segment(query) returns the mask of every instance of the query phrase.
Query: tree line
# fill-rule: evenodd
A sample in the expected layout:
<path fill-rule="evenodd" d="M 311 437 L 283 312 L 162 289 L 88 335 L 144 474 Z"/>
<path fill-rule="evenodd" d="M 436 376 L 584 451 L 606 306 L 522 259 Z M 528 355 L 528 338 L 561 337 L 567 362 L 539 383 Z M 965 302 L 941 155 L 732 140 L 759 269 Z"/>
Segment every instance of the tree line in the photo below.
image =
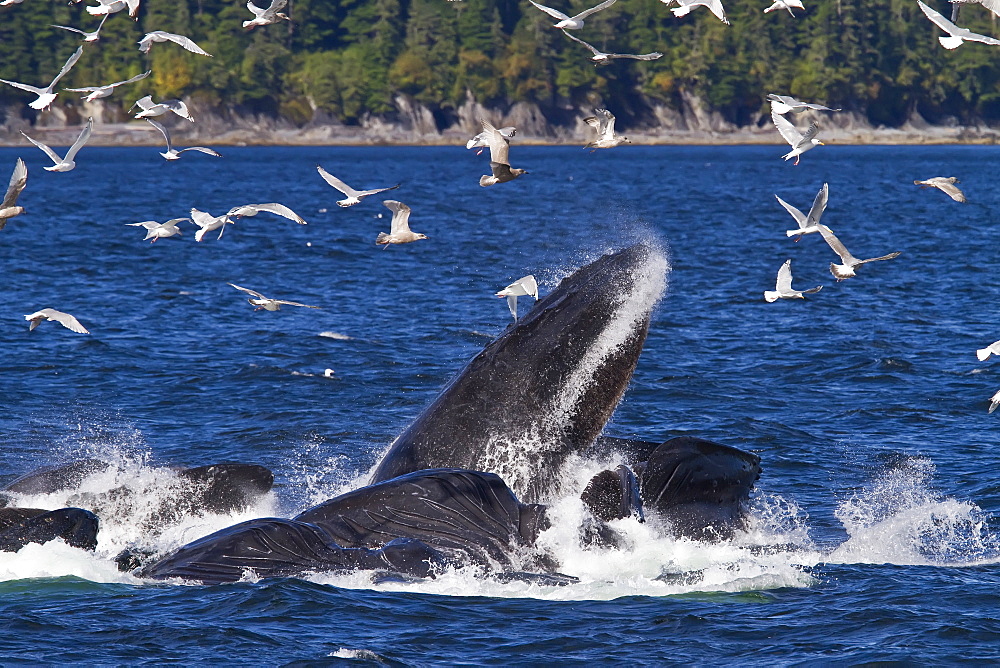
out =
<path fill-rule="evenodd" d="M 598 69 L 589 60 L 590 53 L 550 26 L 555 21 L 523 0 L 290 0 L 285 10 L 293 20 L 245 32 L 239 24 L 252 16 L 239 0 L 143 0 L 135 22 L 123 11 L 108 18 L 97 44 L 88 44 L 80 61 L 59 86 L 90 86 L 120 81 L 151 68 L 151 77 L 118 91 L 109 101 L 124 111 L 140 96 L 189 98 L 213 107 L 225 106 L 284 117 L 304 125 L 318 109 L 351 125 L 367 114 L 392 114 L 395 95 L 406 94 L 444 118 L 470 96 L 488 107 L 504 108 L 518 102 L 536 103 L 555 122 L 569 110 L 608 106 L 625 126 L 645 122 L 656 104 L 679 108 L 682 94 L 695 95 L 733 124 L 744 125 L 760 117 L 766 93 L 775 92 L 858 112 L 876 125 L 898 126 L 916 111 L 933 123 L 953 116 L 961 122 L 1000 120 L 999 52 L 986 45 L 969 43 L 951 52 L 937 44 L 938 29 L 925 18 L 915 0 L 805 0 L 806 10 L 794 18 L 784 11 L 762 14 L 767 0 L 727 0 L 728 27 L 701 7 L 678 19 L 658 0 L 624 0 L 590 17 L 576 35 L 603 50 L 622 53 L 662 52 L 665 56 L 652 62 L 619 61 Z M 0 10 L 0 78 L 45 86 L 80 43 L 78 35 L 50 26 L 58 23 L 92 31 L 100 21 L 84 11 L 85 4 L 66 5 L 65 0 L 29 0 Z M 153 29 L 188 35 L 215 57 L 196 56 L 173 44 L 155 44 L 147 57 L 137 50 L 138 39 Z M 981 5 L 963 5 L 958 23 L 978 33 L 996 35 L 995 18 Z M 32 99 L 31 95 L 0 84 L 0 101 L 10 104 Z M 549 1 L 570 15 L 597 3 L 593 0 Z M 62 92 L 56 103 L 73 109 L 76 94 Z M 928 4 L 950 17 L 951 4 L 930 0 Z"/>

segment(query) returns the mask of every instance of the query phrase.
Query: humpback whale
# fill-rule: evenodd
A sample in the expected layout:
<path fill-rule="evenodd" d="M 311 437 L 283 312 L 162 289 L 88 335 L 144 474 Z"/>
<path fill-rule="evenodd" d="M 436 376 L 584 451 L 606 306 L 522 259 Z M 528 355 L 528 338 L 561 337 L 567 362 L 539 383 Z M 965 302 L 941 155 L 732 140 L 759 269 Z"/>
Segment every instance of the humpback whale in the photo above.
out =
<path fill-rule="evenodd" d="M 579 535 L 597 544 L 616 545 L 616 533 L 606 522 L 633 516 L 640 520 L 654 516 L 674 533 L 699 539 L 724 539 L 744 525 L 749 497 L 761 470 L 758 456 L 688 435 L 661 443 L 598 437 L 629 383 L 648 330 L 651 313 L 665 286 L 666 259 L 642 243 L 602 257 L 569 276 L 526 315 L 480 352 L 394 442 L 374 471 L 369 485 L 319 504 L 290 519 L 264 518 L 239 524 L 200 539 L 138 570 L 139 575 L 155 579 L 181 578 L 209 583 L 234 582 L 252 573 L 258 577 L 289 576 L 334 570 L 390 571 L 404 576 L 431 577 L 443 566 L 476 566 L 494 574 L 556 584 L 574 580 L 558 573 L 559 564 L 536 546 L 536 537 L 551 524 L 544 501 L 557 494 L 561 467 L 572 454 L 618 453 L 625 463 L 595 476 L 580 496 L 592 516 Z"/>

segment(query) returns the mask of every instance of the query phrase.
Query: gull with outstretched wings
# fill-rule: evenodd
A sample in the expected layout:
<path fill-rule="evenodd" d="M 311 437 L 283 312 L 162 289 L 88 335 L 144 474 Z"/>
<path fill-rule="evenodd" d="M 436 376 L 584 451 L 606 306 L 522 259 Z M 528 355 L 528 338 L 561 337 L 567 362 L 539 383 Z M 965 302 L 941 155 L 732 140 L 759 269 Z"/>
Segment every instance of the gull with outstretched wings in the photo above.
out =
<path fill-rule="evenodd" d="M 242 22 L 242 27 L 246 29 L 251 30 L 259 26 L 269 25 L 278 23 L 282 20 L 290 20 L 289 16 L 279 11 L 287 5 L 288 0 L 271 0 L 270 5 L 266 8 L 261 8 L 255 5 L 251 1 L 247 3 L 247 9 L 254 14 L 254 19 Z"/>
<path fill-rule="evenodd" d="M 783 115 L 787 113 L 800 113 L 809 110 L 829 111 L 838 112 L 843 110 L 831 108 L 818 104 L 802 102 L 793 97 L 773 94 L 768 94 L 767 97 L 770 103 L 772 111 Z"/>
<path fill-rule="evenodd" d="M 167 129 L 161 124 L 149 118 L 144 119 L 162 134 L 167 146 L 166 152 L 161 152 L 160 155 L 169 161 L 178 160 L 183 152 L 188 151 L 196 151 L 216 157 L 222 157 L 221 154 L 210 148 L 199 146 L 194 146 L 185 148 L 178 151 L 172 147 L 170 136 Z"/>
<path fill-rule="evenodd" d="M 74 160 L 76 155 L 89 139 L 93 129 L 93 118 L 89 118 L 87 124 L 81 132 L 77 139 L 67 151 L 64 158 L 59 157 L 49 146 L 30 137 L 21 131 L 21 134 L 33 144 L 44 152 L 53 161 L 54 166 L 44 167 L 45 171 L 66 172 L 73 170 L 76 165 Z"/>
<path fill-rule="evenodd" d="M 818 225 L 827 205 L 829 193 L 828 183 L 825 183 L 815 197 L 808 214 L 803 214 L 800 210 L 786 202 L 776 195 L 777 200 L 796 221 L 799 229 L 793 230 L 786 230 L 786 236 L 790 237 L 794 236 L 799 237 L 804 234 L 820 232 Z"/>
<path fill-rule="evenodd" d="M 412 232 L 409 227 L 409 216 L 412 208 L 401 202 L 393 200 L 386 200 L 382 203 L 393 212 L 389 234 L 382 232 L 377 236 L 375 243 L 383 246 L 383 250 L 388 248 L 390 244 L 401 244 L 429 238 L 426 235 Z"/>
<path fill-rule="evenodd" d="M 144 72 L 129 79 L 101 86 L 74 88 L 66 88 L 65 90 L 76 92 L 82 92 L 89 93 L 82 98 L 88 102 L 98 99 L 105 98 L 111 95 L 116 87 L 133 83 L 146 78 L 151 74 L 151 69 Z M 148 96 L 150 101 L 151 103 L 151 97 Z"/>
<path fill-rule="evenodd" d="M 148 53 L 153 43 L 160 42 L 173 42 L 181 46 L 185 49 L 193 53 L 210 57 L 212 55 L 202 49 L 191 39 L 185 36 L 158 30 L 146 34 L 138 43 L 140 52 L 144 53 Z"/>
<path fill-rule="evenodd" d="M 256 307 L 255 311 L 263 310 L 272 311 L 279 311 L 281 305 L 288 305 L 315 309 L 319 309 L 320 307 L 287 300 L 273 299 L 269 298 L 254 290 L 246 288 L 231 283 L 227 283 L 232 287 L 249 294 L 253 296 L 246 301 Z"/>
<path fill-rule="evenodd" d="M 968 200 L 962 191 L 955 184 L 960 182 L 956 177 L 933 177 L 925 180 L 914 180 L 914 185 L 919 185 L 923 188 L 932 187 L 940 190 L 957 202 L 964 203 Z"/>
<path fill-rule="evenodd" d="M 326 171 L 321 166 L 317 166 L 317 171 L 327 184 L 336 189 L 346 196 L 345 199 L 337 201 L 338 206 L 345 208 L 360 203 L 361 199 L 367 196 L 390 190 L 400 188 L 399 184 L 390 187 L 367 190 L 355 190 L 339 179 Z"/>
<path fill-rule="evenodd" d="M 769 304 L 781 298 L 795 298 L 804 299 L 804 294 L 810 294 L 818 292 L 822 289 L 822 285 L 806 290 L 801 291 L 792 288 L 791 259 L 788 259 L 779 269 L 776 282 L 776 287 L 774 291 L 764 291 L 764 298 Z"/>
<path fill-rule="evenodd" d="M 65 327 L 76 333 L 89 334 L 89 332 L 73 315 L 50 308 L 46 308 L 24 316 L 26 320 L 30 322 L 29 331 L 33 331 L 41 322 L 46 321 L 58 322 Z"/>
<path fill-rule="evenodd" d="M 506 297 L 509 309 L 515 321 L 518 319 L 517 306 L 517 297 L 522 296 L 531 296 L 537 301 L 539 297 L 536 279 L 532 274 L 519 279 L 498 292 L 494 295 L 500 298 Z"/>
<path fill-rule="evenodd" d="M 7 190 L 3 200 L 0 204 L 0 231 L 4 228 L 8 220 L 24 212 L 24 208 L 16 204 L 17 198 L 26 186 L 27 174 L 27 169 L 25 164 L 21 158 L 18 158 L 11 176 Z"/>
<path fill-rule="evenodd" d="M 586 118 L 583 121 L 597 130 L 598 135 L 595 140 L 586 144 L 584 148 L 591 148 L 592 151 L 601 148 L 611 148 L 616 147 L 623 143 L 632 143 L 626 136 L 615 135 L 615 117 L 611 112 L 605 109 L 595 109 L 595 116 Z"/>
<path fill-rule="evenodd" d="M 795 159 L 794 165 L 798 165 L 800 157 L 803 153 L 823 143 L 815 138 L 819 129 L 817 124 L 812 123 L 804 134 L 782 115 L 772 110 L 771 116 L 772 120 L 782 137 L 793 149 L 782 157 L 786 161 L 794 157 Z"/>
<path fill-rule="evenodd" d="M 518 168 L 511 168 L 509 161 L 509 139 L 485 119 L 480 119 L 483 127 L 486 141 L 490 149 L 490 159 L 491 175 L 482 175 L 479 184 L 484 187 L 511 181 L 526 173 L 526 170 Z"/>
<path fill-rule="evenodd" d="M 597 5 L 575 15 L 571 17 L 559 11 L 537 3 L 532 0 L 528 0 L 532 5 L 559 21 L 553 27 L 564 29 L 579 29 L 583 27 L 585 18 L 595 13 L 605 9 L 614 4 L 618 0 L 607 0 Z"/>
<path fill-rule="evenodd" d="M 840 257 L 842 264 L 830 263 L 831 274 L 839 281 L 855 276 L 857 267 L 871 262 L 889 260 L 902 254 L 898 251 L 883 256 L 861 260 L 852 255 L 841 242 L 826 225 L 818 224 L 819 231 L 832 250 Z"/>
<path fill-rule="evenodd" d="M 963 41 L 975 41 L 990 45 L 1000 45 L 1000 40 L 972 32 L 968 29 L 959 27 L 939 13 L 918 0 L 918 4 L 926 17 L 949 36 L 938 36 L 939 41 L 945 49 L 954 49 L 962 45 Z"/>
<path fill-rule="evenodd" d="M 572 40 L 579 43 L 592 52 L 591 60 L 597 65 L 608 65 L 615 59 L 632 59 L 648 61 L 660 58 L 664 54 L 657 52 L 653 52 L 645 54 L 622 54 L 602 52 L 588 43 L 578 38 L 563 30 L 563 33 Z"/>
<path fill-rule="evenodd" d="M 38 96 L 37 99 L 29 103 L 30 107 L 37 110 L 47 110 L 58 95 L 54 92 L 54 88 L 58 81 L 70 71 L 82 55 L 83 48 L 81 45 L 69 58 L 56 76 L 47 87 L 41 88 L 13 81 L 1 79 L 0 82 L 5 83 L 13 87 L 30 92 Z"/>

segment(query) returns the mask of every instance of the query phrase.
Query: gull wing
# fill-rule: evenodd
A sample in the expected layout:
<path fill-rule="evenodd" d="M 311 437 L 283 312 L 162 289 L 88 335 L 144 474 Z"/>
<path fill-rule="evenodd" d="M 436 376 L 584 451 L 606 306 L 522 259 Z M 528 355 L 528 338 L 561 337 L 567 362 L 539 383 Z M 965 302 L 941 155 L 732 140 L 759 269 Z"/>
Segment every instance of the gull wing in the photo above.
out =
<path fill-rule="evenodd" d="M 272 0 L 269 7 L 268 7 L 267 11 L 272 12 L 276 12 L 284 8 L 287 4 L 288 0 Z"/>
<path fill-rule="evenodd" d="M 93 127 L 93 118 L 91 117 L 77 139 L 69 149 L 66 154 L 65 159 L 66 162 L 72 162 L 76 155 L 89 139 L 92 133 Z"/>
<path fill-rule="evenodd" d="M 27 175 L 27 169 L 25 164 L 21 158 L 18 158 L 11 176 L 6 194 L 0 207 L 6 208 L 14 205 L 19 195 L 26 185 Z"/>
<path fill-rule="evenodd" d="M 166 143 L 168 154 L 171 150 L 171 142 L 169 134 L 167 129 L 161 124 L 151 119 L 147 118 L 143 120 L 145 120 L 162 134 Z"/>
<path fill-rule="evenodd" d="M 658 51 L 645 54 L 619 54 L 615 53 L 607 54 L 609 57 L 616 58 L 627 58 L 646 61 L 656 60 L 664 55 Z"/>
<path fill-rule="evenodd" d="M 572 18 L 559 11 L 537 3 L 532 0 L 529 0 L 530 3 L 540 10 L 554 18 L 561 21 L 564 20 L 569 20 Z"/>
<path fill-rule="evenodd" d="M 211 148 L 198 146 L 193 146 L 182 149 L 176 153 L 181 154 L 186 151 L 196 151 L 216 157 L 223 157 L 221 154 Z"/>
<path fill-rule="evenodd" d="M 359 195 L 361 197 L 375 194 L 386 191 L 397 189 L 400 187 L 400 183 L 390 187 L 360 191 Z"/>
<path fill-rule="evenodd" d="M 251 0 L 250 2 L 247 3 L 247 9 L 253 13 L 256 17 L 260 17 L 268 10 L 255 6 Z"/>
<path fill-rule="evenodd" d="M 46 93 L 46 89 L 39 88 L 34 86 L 4 79 L 0 79 L 0 82 L 5 83 L 16 88 L 30 92 L 40 96 Z"/>
<path fill-rule="evenodd" d="M 919 0 L 917 0 L 919 6 L 928 19 L 944 31 L 954 36 L 959 36 L 959 33 L 963 30 L 942 15 L 931 8 Z"/>
<path fill-rule="evenodd" d="M 614 4 L 618 0 L 606 0 L 599 4 L 576 15 L 573 19 L 583 19 L 590 15 L 607 8 Z"/>
<path fill-rule="evenodd" d="M 41 315 L 49 320 L 58 322 L 68 329 L 77 333 L 90 333 L 73 315 L 50 308 L 46 308 L 38 312 L 36 315 Z"/>
<path fill-rule="evenodd" d="M 191 39 L 185 36 L 171 33 L 162 33 L 168 40 L 178 44 L 189 51 L 197 54 L 211 57 L 211 55 L 200 47 Z"/>
<path fill-rule="evenodd" d="M 203 228 L 211 225 L 217 221 L 219 217 L 213 216 L 206 212 L 193 208 L 190 211 L 191 220 L 198 226 Z"/>
<path fill-rule="evenodd" d="M 783 115 L 779 114 L 772 110 L 771 115 L 772 121 L 783 138 L 793 148 L 799 144 L 802 140 L 803 136 L 794 126 L 791 122 L 786 119 Z"/>
<path fill-rule="evenodd" d="M 506 299 L 509 309 L 515 320 L 519 319 L 518 318 L 517 311 L 517 295 L 508 295 Z"/>
<path fill-rule="evenodd" d="M 339 179 L 326 171 L 321 166 L 317 166 L 318 173 L 328 185 L 332 186 L 343 194 L 349 197 L 357 197 L 361 196 L 361 191 L 355 190 Z"/>
<path fill-rule="evenodd" d="M 561 29 L 564 34 L 572 40 L 579 43 L 584 46 L 592 52 L 595 56 L 606 55 L 588 43 L 574 36 L 568 32 L 564 29 Z"/>
<path fill-rule="evenodd" d="M 154 221 L 146 221 L 142 222 L 134 223 L 129 223 L 125 225 L 132 226 L 139 226 L 143 227 L 148 230 L 152 230 L 161 227 L 161 223 Z"/>
<path fill-rule="evenodd" d="M 81 45 L 70 57 L 63 66 L 59 72 L 49 85 L 47 90 L 51 91 L 59 80 L 74 66 L 81 56 L 83 51 L 83 46 Z"/>
<path fill-rule="evenodd" d="M 820 224 L 817 226 L 822 236 L 831 248 L 841 259 L 843 264 L 850 265 L 856 265 L 860 261 L 850 253 L 843 244 L 826 225 Z"/>
<path fill-rule="evenodd" d="M 255 297 L 259 299 L 269 299 L 262 294 L 254 290 L 242 287 L 231 283 L 227 283 L 228 285 L 246 293 L 250 294 Z"/>
<path fill-rule="evenodd" d="M 156 105 L 153 103 L 151 95 L 147 95 L 139 99 L 134 103 L 130 109 L 136 106 L 138 106 L 142 111 L 146 111 Z"/>
<path fill-rule="evenodd" d="M 791 259 L 788 259 L 779 269 L 776 281 L 776 291 L 783 294 L 786 294 L 793 291 L 792 286 L 792 276 L 790 267 L 791 263 Z"/>
<path fill-rule="evenodd" d="M 811 123 L 806 132 L 797 144 L 792 147 L 797 148 L 805 145 L 809 145 L 818 133 L 819 129 L 817 123 Z"/>
<path fill-rule="evenodd" d="M 880 261 L 893 259 L 899 256 L 902 253 L 898 251 L 886 255 L 874 258 L 871 258 L 859 261 L 858 264 L 863 264 L 876 261 Z"/>
<path fill-rule="evenodd" d="M 800 229 L 807 227 L 807 216 L 798 209 L 790 204 L 786 202 L 776 195 L 775 196 L 777 200 L 796 221 Z"/>
<path fill-rule="evenodd" d="M 796 106 L 801 103 L 794 98 L 790 96 L 781 95 L 773 94 L 768 94 L 766 98 L 770 101 L 774 101 L 782 103 L 788 106 Z"/>
<path fill-rule="evenodd" d="M 819 110 L 832 111 L 836 112 L 843 110 L 839 108 L 835 109 L 823 105 L 812 103 L 800 103 L 808 109 Z"/>
<path fill-rule="evenodd" d="M 1000 16 L 1000 0 L 949 0 L 953 4 L 980 4 L 996 15 Z"/>
<path fill-rule="evenodd" d="M 82 30 L 73 27 L 60 25 L 55 25 L 53 23 L 50 27 L 58 28 L 77 33 L 83 35 L 89 34 Z"/>
<path fill-rule="evenodd" d="M 307 224 L 306 221 L 288 207 L 279 203 L 262 203 L 260 204 L 251 204 L 235 207 L 228 212 L 227 216 L 246 217 L 255 216 L 261 211 L 273 213 L 293 221 L 299 224 Z"/>
<path fill-rule="evenodd" d="M 401 202 L 394 200 L 387 200 L 382 203 L 394 213 L 391 222 L 390 234 L 394 235 L 400 232 L 406 232 L 410 231 L 408 220 L 412 208 Z"/>
<path fill-rule="evenodd" d="M 806 225 L 802 225 L 800 221 L 800 226 L 814 225 L 819 223 L 822 216 L 825 211 L 828 201 L 828 196 L 829 192 L 828 183 L 825 183 L 817 194 L 812 205 L 806 220 Z"/>
<path fill-rule="evenodd" d="M 147 71 L 143 73 L 126 80 L 109 84 L 110 87 L 115 87 L 130 84 L 138 81 L 143 79 L 147 77 L 151 74 L 151 70 L 147 70 Z"/>
<path fill-rule="evenodd" d="M 63 162 L 63 159 L 54 152 L 50 147 L 43 143 L 34 139 L 22 132 L 20 133 L 33 144 L 40 149 L 57 165 Z"/>
<path fill-rule="evenodd" d="M 491 162 L 494 162 L 509 165 L 509 141 L 494 126 L 484 119 L 480 119 L 485 132 L 491 155 Z"/>
<path fill-rule="evenodd" d="M 527 295 L 532 297 L 536 300 L 538 300 L 538 292 L 536 278 L 532 275 L 528 275 L 516 281 L 516 284 L 520 285 Z"/>
<path fill-rule="evenodd" d="M 321 307 L 301 303 L 292 301 L 282 300 L 271 300 L 279 304 L 289 305 L 302 307 L 314 309 L 318 309 Z"/>
<path fill-rule="evenodd" d="M 947 182 L 935 184 L 935 186 L 948 195 L 954 200 L 960 202 L 966 202 L 966 198 L 963 192 L 956 186 L 953 183 Z"/>

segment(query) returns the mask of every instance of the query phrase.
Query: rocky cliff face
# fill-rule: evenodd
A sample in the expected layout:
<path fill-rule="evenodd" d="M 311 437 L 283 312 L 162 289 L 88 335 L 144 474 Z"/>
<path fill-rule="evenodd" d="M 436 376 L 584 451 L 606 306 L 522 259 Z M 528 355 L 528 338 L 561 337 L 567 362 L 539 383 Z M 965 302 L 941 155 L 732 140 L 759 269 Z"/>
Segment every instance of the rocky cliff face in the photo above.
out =
<path fill-rule="evenodd" d="M 307 122 L 298 124 L 285 117 L 231 106 L 215 105 L 199 97 L 185 100 L 196 123 L 168 114 L 157 119 L 169 128 L 176 144 L 240 145 L 269 144 L 460 144 L 481 130 L 479 119 L 484 117 L 498 126 L 516 126 L 518 140 L 527 143 L 555 143 L 582 144 L 592 139 L 593 131 L 582 121 L 593 109 L 569 107 L 546 111 L 532 103 L 519 102 L 507 108 L 487 108 L 469 95 L 456 109 L 432 109 L 404 95 L 396 96 L 394 112 L 381 116 L 367 115 L 351 126 L 316 108 Z M 158 132 L 148 124 L 134 118 L 117 102 L 60 100 L 50 111 L 34 112 L 25 106 L 9 105 L 0 109 L 0 144 L 25 145 L 21 131 L 53 145 L 71 144 L 87 116 L 95 119 L 94 145 L 157 145 L 163 142 Z M 738 126 L 726 120 L 695 95 L 681 91 L 677 108 L 653 103 L 645 117 L 629 125 L 619 120 L 618 129 L 635 143 L 782 143 L 767 114 L 762 112 L 750 125 Z M 915 112 L 900 128 L 873 127 L 862 115 L 852 112 L 807 112 L 792 118 L 795 124 L 805 129 L 813 120 L 821 126 L 820 138 L 847 143 L 937 143 L 960 142 L 996 143 L 1000 135 L 995 129 L 984 126 L 930 125 Z"/>

